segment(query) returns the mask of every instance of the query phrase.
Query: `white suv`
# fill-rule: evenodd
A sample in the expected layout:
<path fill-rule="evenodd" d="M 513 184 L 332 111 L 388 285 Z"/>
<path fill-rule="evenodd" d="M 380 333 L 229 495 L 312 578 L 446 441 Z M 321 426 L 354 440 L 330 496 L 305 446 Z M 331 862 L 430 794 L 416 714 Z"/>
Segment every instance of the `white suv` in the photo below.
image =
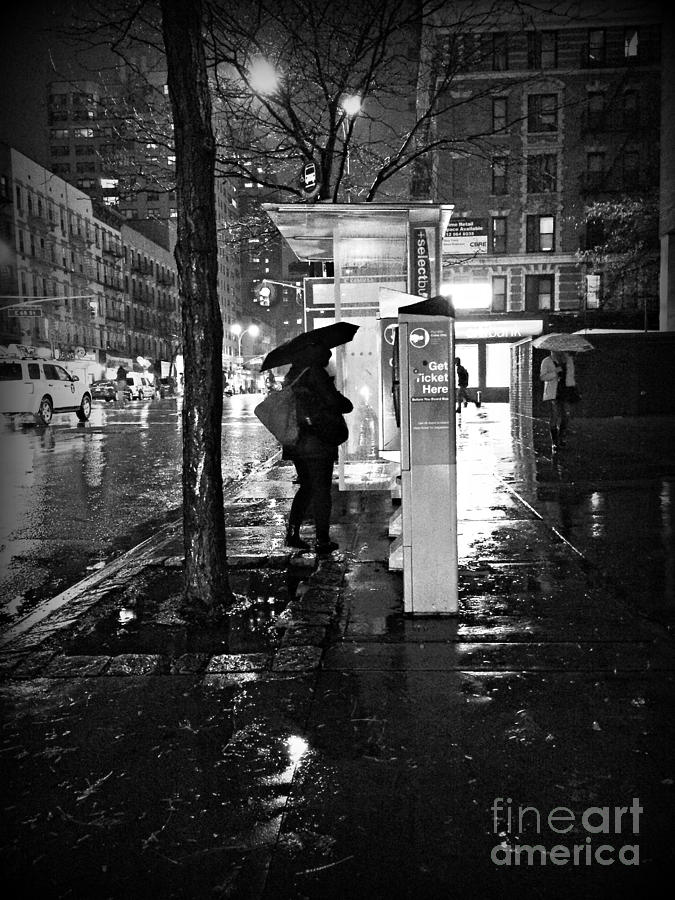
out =
<path fill-rule="evenodd" d="M 52 362 L 41 359 L 21 358 L 0 358 L 0 413 L 7 415 L 32 414 L 40 424 L 49 425 L 54 413 L 74 411 L 80 421 L 88 421 L 92 405 L 91 394 L 87 385 L 81 382 L 78 377 L 70 374 L 63 367 Z"/>

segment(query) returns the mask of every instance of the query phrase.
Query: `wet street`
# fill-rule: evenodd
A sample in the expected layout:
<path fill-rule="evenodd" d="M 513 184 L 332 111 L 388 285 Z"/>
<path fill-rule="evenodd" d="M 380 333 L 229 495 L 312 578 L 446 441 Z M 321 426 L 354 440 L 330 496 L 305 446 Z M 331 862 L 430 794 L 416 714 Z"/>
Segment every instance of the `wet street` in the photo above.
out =
<path fill-rule="evenodd" d="M 60 592 L 144 539 L 169 518 L 179 514 L 182 490 L 181 400 L 132 401 L 122 410 L 97 402 L 87 425 L 78 425 L 75 415 L 57 415 L 47 429 L 1 421 L 0 442 L 0 597 L 0 624 L 5 625 L 32 609 L 37 603 Z M 224 480 L 226 487 L 239 480 L 275 451 L 277 444 L 252 414 L 260 395 L 239 395 L 224 399 L 222 455 Z"/>
<path fill-rule="evenodd" d="M 553 900 L 658 896 L 671 868 L 675 663 L 672 635 L 652 620 L 672 609 L 673 445 L 675 419 L 577 421 L 564 452 L 552 458 L 539 422 L 509 419 L 507 407 L 488 406 L 464 416 L 458 427 L 459 614 L 451 617 L 404 616 L 401 574 L 387 570 L 389 491 L 334 492 L 333 535 L 344 550 L 303 573 L 288 605 L 291 563 L 282 528 L 295 489 L 293 466 L 283 464 L 253 473 L 230 500 L 228 545 L 246 605 L 241 620 L 272 638 L 266 643 L 215 646 L 213 630 L 181 643 L 161 609 L 154 614 L 153 642 L 132 627 L 127 600 L 141 594 L 149 607 L 143 580 L 163 579 L 160 608 L 181 577 L 168 563 L 181 545 L 163 543 L 32 628 L 6 643 L 3 651 L 5 724 L 1 734 L 6 786 L 0 859 L 13 892 L 53 897 L 224 897 L 258 900 L 395 898 Z"/>

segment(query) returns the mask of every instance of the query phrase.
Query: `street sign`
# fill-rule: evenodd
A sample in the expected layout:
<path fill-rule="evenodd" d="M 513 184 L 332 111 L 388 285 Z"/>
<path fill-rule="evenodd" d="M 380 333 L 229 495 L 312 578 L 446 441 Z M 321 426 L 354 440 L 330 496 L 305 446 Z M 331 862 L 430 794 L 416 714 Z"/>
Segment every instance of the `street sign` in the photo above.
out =
<path fill-rule="evenodd" d="M 3 310 L 10 317 L 42 317 L 42 311 L 40 308 L 32 307 L 23 308 L 17 307 L 11 307 Z"/>
<path fill-rule="evenodd" d="M 321 170 L 319 165 L 312 160 L 303 166 L 300 172 L 299 180 L 303 195 L 309 199 L 313 199 L 320 193 L 321 187 Z"/>

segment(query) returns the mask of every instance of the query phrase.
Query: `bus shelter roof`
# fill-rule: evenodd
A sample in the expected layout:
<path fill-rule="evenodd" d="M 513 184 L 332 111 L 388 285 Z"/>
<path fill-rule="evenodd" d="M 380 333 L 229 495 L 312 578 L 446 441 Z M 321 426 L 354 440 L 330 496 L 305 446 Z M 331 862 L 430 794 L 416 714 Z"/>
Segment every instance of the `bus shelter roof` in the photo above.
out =
<path fill-rule="evenodd" d="M 335 259 L 334 238 L 340 223 L 348 221 L 358 225 L 359 235 L 365 237 L 377 237 L 393 223 L 408 222 L 412 224 L 431 224 L 435 221 L 440 225 L 444 234 L 454 207 L 449 204 L 434 204 L 427 202 L 393 203 L 358 203 L 340 204 L 320 203 L 263 204 L 263 207 L 295 254 L 301 260 L 315 261 Z"/>

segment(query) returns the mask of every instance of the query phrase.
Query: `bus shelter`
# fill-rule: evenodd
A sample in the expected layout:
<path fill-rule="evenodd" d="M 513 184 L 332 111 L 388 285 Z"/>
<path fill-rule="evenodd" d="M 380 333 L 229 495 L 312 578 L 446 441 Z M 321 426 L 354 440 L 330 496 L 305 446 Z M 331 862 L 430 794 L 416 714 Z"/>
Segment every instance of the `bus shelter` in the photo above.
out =
<path fill-rule="evenodd" d="M 351 438 L 340 450 L 339 469 L 340 490 L 388 488 L 398 467 L 384 451 L 383 422 L 391 416 L 392 399 L 383 385 L 382 368 L 390 363 L 391 347 L 382 340 L 381 319 L 383 315 L 382 297 L 408 294 L 416 298 L 428 298 L 439 294 L 442 269 L 442 240 L 452 213 L 453 206 L 428 203 L 264 204 L 264 208 L 299 261 L 333 262 L 333 278 L 307 279 L 305 286 L 305 326 L 307 330 L 344 319 L 360 326 L 354 340 L 334 353 L 338 388 L 354 403 L 354 412 L 348 417 Z M 383 361 L 383 344 L 388 357 Z"/>

